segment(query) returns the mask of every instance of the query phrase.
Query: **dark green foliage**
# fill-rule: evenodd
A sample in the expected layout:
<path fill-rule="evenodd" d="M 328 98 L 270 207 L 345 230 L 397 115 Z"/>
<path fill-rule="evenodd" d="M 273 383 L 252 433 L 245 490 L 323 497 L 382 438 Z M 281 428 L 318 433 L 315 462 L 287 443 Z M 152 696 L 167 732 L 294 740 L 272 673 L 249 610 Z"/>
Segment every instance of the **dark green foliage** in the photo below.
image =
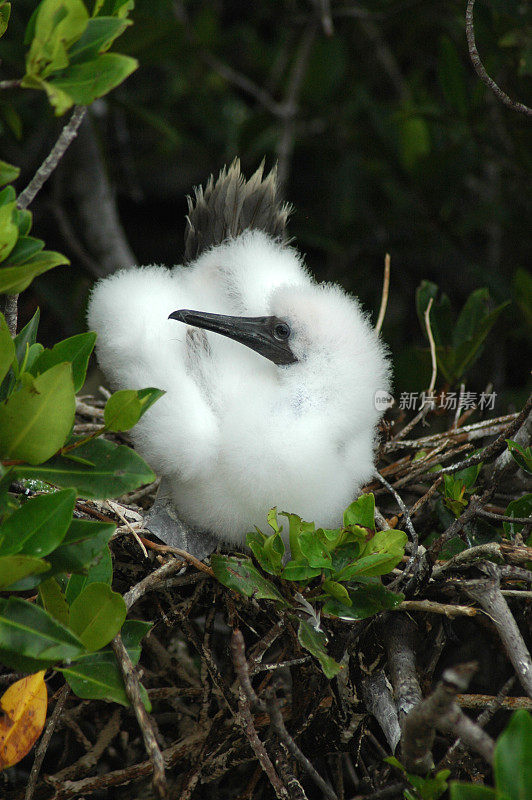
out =
<path fill-rule="evenodd" d="M 280 515 L 288 519 L 291 560 L 285 560 L 285 545 L 281 535 L 283 527 L 279 525 L 275 508 L 268 513 L 268 522 L 274 533 L 267 535 L 258 530 L 247 535 L 247 543 L 263 571 L 292 583 L 288 590 L 293 602 L 282 595 L 274 584 L 260 573 L 248 558 L 214 554 L 211 558 L 212 567 L 218 580 L 226 586 L 249 597 L 273 600 L 304 613 L 314 624 L 299 619 L 299 643 L 317 657 L 326 677 L 332 677 L 340 667 L 325 652 L 326 637 L 320 626 L 320 613 L 313 603 L 320 602 L 324 615 L 352 620 L 361 620 L 384 610 L 395 608 L 402 602 L 404 596 L 392 592 L 380 583 L 379 577 L 391 571 L 403 557 L 407 534 L 397 530 L 376 531 L 374 517 L 374 495 L 362 495 L 346 509 L 342 527 L 336 530 L 316 529 L 314 523 L 305 522 L 297 515 L 285 512 Z M 305 596 L 295 589 L 293 583 L 298 583 Z"/>

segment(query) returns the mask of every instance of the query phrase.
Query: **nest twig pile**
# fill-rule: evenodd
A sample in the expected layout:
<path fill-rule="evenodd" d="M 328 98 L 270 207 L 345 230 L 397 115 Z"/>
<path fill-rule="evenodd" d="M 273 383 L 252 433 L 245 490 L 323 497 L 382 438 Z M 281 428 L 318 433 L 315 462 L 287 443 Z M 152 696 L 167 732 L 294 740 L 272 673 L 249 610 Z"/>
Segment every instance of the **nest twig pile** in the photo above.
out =
<path fill-rule="evenodd" d="M 208 565 L 150 540 L 143 526 L 143 512 L 153 502 L 155 484 L 116 502 L 78 502 L 77 513 L 87 518 L 110 519 L 118 524 L 112 544 L 115 589 L 124 594 L 131 617 L 155 623 L 144 644 L 138 673 L 153 706 L 149 715 L 144 711 L 124 648 L 114 644 L 132 704 L 130 709 L 100 701 L 80 700 L 69 691 L 59 673 L 48 680 L 51 697 L 47 728 L 36 749 L 4 778 L 2 797 L 33 799 L 166 797 L 179 798 L 288 798 L 400 798 L 407 783 L 401 773 L 382 760 L 394 752 L 409 771 L 424 775 L 434 765 L 451 769 L 452 777 L 489 783 L 494 739 L 507 722 L 509 710 L 532 707 L 531 616 L 532 548 L 526 545 L 532 521 L 504 514 L 509 502 L 525 493 L 525 477 L 508 453 L 505 440 L 530 441 L 530 399 L 522 412 L 466 424 L 462 418 L 446 431 L 413 437 L 411 424 L 382 444 L 375 481 L 365 489 L 376 494 L 378 528 L 401 527 L 409 534 L 409 548 L 402 564 L 383 580 L 406 598 L 399 608 L 359 621 L 322 618 L 330 655 L 344 666 L 336 678 L 328 680 L 313 657 L 300 646 L 293 618 L 273 602 L 246 598 L 219 585 Z M 483 462 L 477 485 L 458 517 L 447 510 L 442 493 L 444 476 Z M 89 433 L 100 424 L 101 403 L 86 397 L 78 405 L 78 433 Z M 5 685 L 15 679 L 8 673 L 0 678 Z M 479 457 L 469 452 L 484 446 Z"/>

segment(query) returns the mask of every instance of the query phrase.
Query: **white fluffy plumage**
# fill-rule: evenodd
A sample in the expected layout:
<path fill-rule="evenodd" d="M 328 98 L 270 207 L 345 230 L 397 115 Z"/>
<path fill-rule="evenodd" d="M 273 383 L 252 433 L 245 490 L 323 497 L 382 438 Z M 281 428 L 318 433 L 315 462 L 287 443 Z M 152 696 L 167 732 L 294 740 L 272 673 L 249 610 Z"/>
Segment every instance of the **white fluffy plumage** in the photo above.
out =
<path fill-rule="evenodd" d="M 136 448 L 160 476 L 164 476 L 179 517 L 192 528 L 207 531 L 225 542 L 242 543 L 254 524 L 264 530 L 267 512 L 273 505 L 329 528 L 341 523 L 342 512 L 372 474 L 375 428 L 381 412 L 375 409 L 374 392 L 388 389 L 390 371 L 385 349 L 356 300 L 336 285 L 315 283 L 296 250 L 261 230 L 249 229 L 204 250 L 192 264 L 171 269 L 153 266 L 121 271 L 97 283 L 90 298 L 88 325 L 98 333 L 97 357 L 113 389 L 157 387 L 167 392 L 131 431 Z M 297 361 L 281 367 L 237 341 L 169 319 L 169 314 L 180 308 L 238 316 L 274 316 L 290 324 L 290 347 Z"/>

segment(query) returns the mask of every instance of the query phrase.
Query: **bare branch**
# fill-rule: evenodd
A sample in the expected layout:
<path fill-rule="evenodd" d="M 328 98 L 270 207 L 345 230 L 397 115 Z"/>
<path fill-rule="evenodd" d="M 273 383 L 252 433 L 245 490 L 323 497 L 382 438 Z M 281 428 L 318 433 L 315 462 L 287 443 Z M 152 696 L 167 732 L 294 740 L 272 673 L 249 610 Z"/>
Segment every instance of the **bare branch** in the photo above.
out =
<path fill-rule="evenodd" d="M 153 767 L 153 786 L 158 796 L 162 798 L 168 798 L 168 789 L 166 780 L 164 759 L 156 740 L 153 728 L 143 703 L 140 692 L 140 685 L 130 658 L 119 633 L 111 642 L 124 682 L 126 694 L 134 710 L 143 738 L 145 747 Z"/>
<path fill-rule="evenodd" d="M 476 46 L 474 28 L 473 12 L 475 0 L 468 0 L 467 4 L 465 20 L 466 20 L 466 33 L 470 58 L 474 68 L 477 74 L 484 83 L 495 95 L 503 104 L 515 111 L 528 115 L 532 115 L 532 108 L 510 98 L 495 82 L 488 74 L 481 60 Z"/>

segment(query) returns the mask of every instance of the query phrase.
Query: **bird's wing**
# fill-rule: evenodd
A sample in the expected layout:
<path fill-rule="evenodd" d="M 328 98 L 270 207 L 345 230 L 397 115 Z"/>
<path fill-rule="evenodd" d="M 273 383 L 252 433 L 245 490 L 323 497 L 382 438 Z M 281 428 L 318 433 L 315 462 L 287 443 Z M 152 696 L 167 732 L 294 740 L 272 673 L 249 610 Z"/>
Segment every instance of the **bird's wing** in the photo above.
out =
<path fill-rule="evenodd" d="M 160 475 L 179 473 L 183 480 L 192 476 L 215 454 L 218 431 L 218 421 L 208 401 L 208 392 L 204 384 L 196 379 L 198 374 L 204 375 L 206 370 L 199 370 L 197 349 L 187 356 L 186 328 L 167 318 L 171 312 L 195 302 L 188 292 L 186 271 L 170 273 L 163 267 L 146 267 L 138 269 L 121 271 L 97 283 L 91 295 L 88 313 L 89 326 L 98 333 L 97 354 L 100 365 L 114 389 L 157 387 L 167 393 L 149 409 L 132 432 L 136 448 Z"/>

